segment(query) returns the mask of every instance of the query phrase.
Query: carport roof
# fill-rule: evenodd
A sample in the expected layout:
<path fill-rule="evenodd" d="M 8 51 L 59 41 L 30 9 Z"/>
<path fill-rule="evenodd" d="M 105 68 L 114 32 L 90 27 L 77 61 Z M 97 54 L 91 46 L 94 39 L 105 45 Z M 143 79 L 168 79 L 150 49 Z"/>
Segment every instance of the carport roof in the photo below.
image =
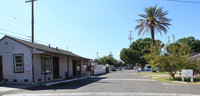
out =
<path fill-rule="evenodd" d="M 63 55 L 70 56 L 78 58 L 86 59 L 90 60 L 91 59 L 87 58 L 80 56 L 68 51 L 60 49 L 56 48 L 58 49 L 51 47 L 41 44 L 37 43 L 34 43 L 27 41 L 19 39 L 9 36 L 4 36 L 1 40 L 5 38 L 6 37 L 11 39 L 24 45 L 31 48 L 47 52 L 57 54 Z"/>

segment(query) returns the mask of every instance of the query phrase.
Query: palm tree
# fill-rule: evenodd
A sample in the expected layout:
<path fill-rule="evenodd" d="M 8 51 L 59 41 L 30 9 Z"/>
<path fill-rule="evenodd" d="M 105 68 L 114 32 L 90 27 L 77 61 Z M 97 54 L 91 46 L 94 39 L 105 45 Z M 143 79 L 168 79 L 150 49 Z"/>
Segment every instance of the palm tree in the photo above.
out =
<path fill-rule="evenodd" d="M 162 36 L 162 30 L 165 34 L 167 33 L 167 29 L 169 29 L 169 26 L 172 24 L 168 23 L 172 20 L 165 17 L 168 13 L 168 11 L 163 11 L 163 7 L 161 7 L 157 8 L 157 5 L 154 6 L 152 6 L 144 9 L 145 14 L 139 14 L 140 17 L 142 17 L 142 19 L 136 20 L 138 23 L 139 24 L 135 27 L 136 31 L 138 28 L 138 35 L 141 35 L 143 33 L 142 37 L 145 33 L 152 32 L 150 33 L 151 35 L 151 42 L 153 46 L 155 45 L 155 41 L 154 36 L 155 32 L 157 32 L 161 34 Z"/>

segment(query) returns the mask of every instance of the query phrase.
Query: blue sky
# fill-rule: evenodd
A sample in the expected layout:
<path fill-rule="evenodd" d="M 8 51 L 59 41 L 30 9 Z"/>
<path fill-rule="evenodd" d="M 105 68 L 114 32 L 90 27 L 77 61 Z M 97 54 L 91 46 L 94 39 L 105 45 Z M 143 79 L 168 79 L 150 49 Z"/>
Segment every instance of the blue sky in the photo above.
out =
<path fill-rule="evenodd" d="M 138 24 L 135 20 L 139 19 L 138 14 L 144 14 L 143 9 L 146 7 L 155 5 L 165 7 L 163 8 L 169 12 L 168 18 L 172 19 L 170 28 L 167 34 L 160 36 L 160 34 L 156 34 L 154 38 L 159 39 L 165 43 L 167 42 L 169 35 L 172 39 L 172 34 L 174 34 L 176 40 L 184 37 L 193 36 L 197 39 L 200 39 L 200 33 L 199 29 L 200 25 L 200 12 L 199 14 L 200 7 L 200 3 L 195 4 L 193 3 L 189 3 L 175 2 L 163 0 L 39 0 L 35 2 L 35 41 L 46 45 L 50 44 L 55 47 L 68 50 L 79 55 L 93 59 L 97 57 L 97 52 L 100 57 L 108 55 L 111 52 L 116 59 L 120 59 L 119 55 L 122 48 L 129 48 L 129 39 L 128 41 L 129 30 L 133 30 L 133 41 L 134 41 L 142 37 L 138 35 L 134 27 Z M 31 3 L 25 3 L 25 0 L 1 0 L 0 3 L 0 33 L 27 39 L 31 36 Z M 150 34 L 146 34 L 142 38 L 150 37 Z M 5 35 L 0 34 L 0 38 Z"/>

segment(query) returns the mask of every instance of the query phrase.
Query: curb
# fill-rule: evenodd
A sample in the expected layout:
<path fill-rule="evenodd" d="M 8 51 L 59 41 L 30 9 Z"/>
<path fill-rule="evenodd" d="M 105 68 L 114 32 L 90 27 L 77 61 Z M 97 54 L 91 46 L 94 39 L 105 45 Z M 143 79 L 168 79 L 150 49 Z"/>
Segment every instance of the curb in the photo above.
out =
<path fill-rule="evenodd" d="M 143 93 L 139 92 L 141 93 L 133 92 L 93 92 L 89 93 L 55 93 L 51 94 L 53 93 L 41 94 L 6 94 L 2 96 L 200 96 L 200 95 L 196 94 L 185 94 L 169 93 Z"/>
<path fill-rule="evenodd" d="M 177 81 L 172 81 L 172 82 L 177 83 L 186 84 L 190 84 L 187 82 Z"/>

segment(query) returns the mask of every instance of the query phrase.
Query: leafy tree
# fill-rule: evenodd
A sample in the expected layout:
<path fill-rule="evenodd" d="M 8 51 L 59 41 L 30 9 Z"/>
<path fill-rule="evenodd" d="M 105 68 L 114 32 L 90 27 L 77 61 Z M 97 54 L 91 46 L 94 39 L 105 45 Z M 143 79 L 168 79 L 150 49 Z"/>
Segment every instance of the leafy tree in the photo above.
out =
<path fill-rule="evenodd" d="M 157 67 L 160 67 L 156 65 L 158 60 L 159 55 L 160 57 L 162 47 L 159 45 L 155 45 L 157 46 L 154 46 L 150 48 L 149 49 L 150 53 L 146 54 L 143 55 L 143 56 L 147 62 L 149 64 L 153 66 L 153 70 L 154 69 Z"/>
<path fill-rule="evenodd" d="M 141 38 L 137 40 L 130 45 L 130 49 L 131 49 L 135 50 L 140 51 L 141 56 L 140 57 L 145 54 L 150 52 L 149 51 L 148 49 L 151 47 L 151 38 L 147 38 L 141 39 Z M 155 40 L 155 43 L 159 45 L 162 43 L 160 40 Z"/>
<path fill-rule="evenodd" d="M 120 60 L 116 63 L 118 64 L 115 64 L 115 67 L 121 67 L 126 66 L 126 64 Z"/>
<path fill-rule="evenodd" d="M 171 53 L 170 54 L 170 55 L 160 56 L 158 61 L 158 65 L 160 65 L 163 70 L 169 73 L 169 75 L 173 77 L 173 79 L 175 79 L 175 75 L 177 71 L 182 71 L 180 70 L 185 69 L 190 65 L 188 65 L 190 62 L 189 58 L 188 60 L 189 56 L 189 48 L 187 44 L 181 43 L 181 46 L 178 46 L 174 45 Z M 164 57 L 164 61 L 163 59 Z"/>
<path fill-rule="evenodd" d="M 147 62 L 145 60 L 142 56 L 145 54 L 149 53 L 151 52 L 147 49 L 149 49 L 151 45 L 151 38 L 145 38 L 143 39 L 139 39 L 132 43 L 129 47 L 130 48 L 124 48 L 122 49 L 120 54 L 120 58 L 123 62 L 127 64 L 131 64 L 136 65 L 136 63 L 139 63 L 143 68 Z M 159 40 L 155 40 L 156 44 L 160 45 L 162 46 L 164 45 L 161 45 L 161 41 Z"/>
<path fill-rule="evenodd" d="M 138 61 L 140 58 L 140 52 L 136 50 L 129 49 L 123 48 L 121 52 L 120 53 L 120 59 L 126 63 L 127 64 L 131 64 L 135 65 Z"/>
<path fill-rule="evenodd" d="M 180 39 L 177 41 L 179 44 L 184 43 L 188 44 L 191 49 L 190 53 L 193 52 L 200 52 L 200 40 L 196 39 L 195 38 L 191 36 L 192 37 L 189 37 L 185 38 L 185 37 Z"/>
<path fill-rule="evenodd" d="M 172 43 L 167 46 L 166 51 L 168 54 L 172 53 L 172 51 L 174 47 L 175 46 L 179 46 L 180 48 L 180 43 L 179 45 L 176 41 L 175 43 Z M 178 49 L 177 48 L 177 50 L 178 50 Z"/>
<path fill-rule="evenodd" d="M 116 66 L 114 67 L 125 66 L 125 64 L 121 61 L 116 60 L 111 54 L 107 56 L 104 56 L 98 59 L 94 59 L 94 63 L 95 62 L 99 64 L 108 64 Z"/>
<path fill-rule="evenodd" d="M 148 63 L 152 65 L 154 67 L 158 67 L 164 71 L 169 73 L 169 75 L 175 79 L 175 75 L 177 72 L 178 71 L 182 71 L 180 70 L 190 68 L 194 69 L 196 67 L 196 63 L 192 63 L 194 62 L 190 59 L 189 58 L 189 51 L 187 50 L 190 50 L 189 46 L 187 44 L 183 43 L 181 43 L 180 46 L 178 46 L 175 44 L 171 45 L 171 51 L 170 49 L 171 53 L 170 54 L 166 53 L 164 52 L 166 51 L 161 51 L 162 48 L 158 46 L 156 46 L 150 49 L 151 54 L 145 54 L 144 56 Z M 166 49 L 167 45 L 165 48 Z"/>
<path fill-rule="evenodd" d="M 141 54 L 148 53 L 150 52 L 146 51 L 147 48 L 150 48 L 151 44 L 151 39 L 150 38 L 146 38 L 142 39 L 141 38 L 137 40 L 130 45 L 130 49 L 136 50 L 141 52 Z"/>
<path fill-rule="evenodd" d="M 136 20 L 138 23 L 139 24 L 135 27 L 136 31 L 138 28 L 138 35 L 144 34 L 143 35 L 146 33 L 151 32 L 150 35 L 151 33 L 151 42 L 153 46 L 155 45 L 155 41 L 154 36 L 156 31 L 162 35 L 162 30 L 165 33 L 167 33 L 167 28 L 169 28 L 168 26 L 172 25 L 169 22 L 172 20 L 165 17 L 168 13 L 168 11 L 163 11 L 163 7 L 161 7 L 157 8 L 156 4 L 155 6 L 152 6 L 144 9 L 145 14 L 139 14 L 140 17 L 142 17 L 142 19 Z"/>
<path fill-rule="evenodd" d="M 200 40 L 196 39 L 193 37 L 189 37 L 185 38 L 186 37 L 182 38 L 173 43 L 168 46 L 167 51 L 168 53 L 172 53 L 170 51 L 172 46 L 174 45 L 179 46 L 180 46 L 181 43 L 185 43 L 189 46 L 190 50 L 190 53 L 194 53 L 192 52 L 199 53 L 200 51 Z"/>

